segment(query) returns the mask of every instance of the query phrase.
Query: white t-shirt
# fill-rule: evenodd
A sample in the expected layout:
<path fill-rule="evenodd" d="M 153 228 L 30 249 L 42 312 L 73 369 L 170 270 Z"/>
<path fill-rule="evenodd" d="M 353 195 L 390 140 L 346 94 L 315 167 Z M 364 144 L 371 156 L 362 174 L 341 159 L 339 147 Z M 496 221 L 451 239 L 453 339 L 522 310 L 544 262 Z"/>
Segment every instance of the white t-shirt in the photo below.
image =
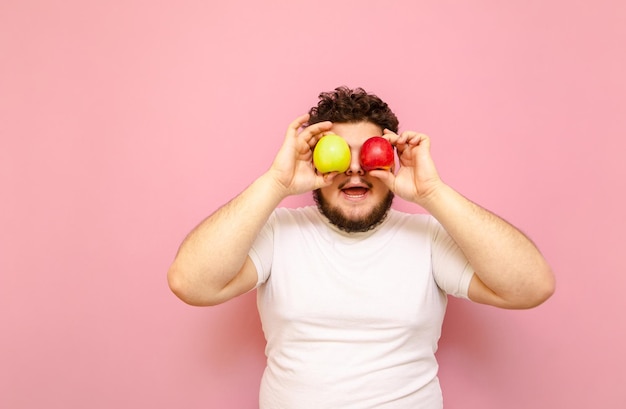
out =
<path fill-rule="evenodd" d="M 258 308 L 266 341 L 267 366 L 261 383 L 260 409 L 357 409 L 372 408 L 433 409 L 442 407 L 442 396 L 437 377 L 438 367 L 435 356 L 447 302 L 446 294 L 466 298 L 473 271 L 457 245 L 434 218 L 428 215 L 403 213 L 392 209 L 383 223 L 369 232 L 348 234 L 331 225 L 314 206 L 297 209 L 277 208 L 260 233 L 249 254 L 258 272 Z"/>

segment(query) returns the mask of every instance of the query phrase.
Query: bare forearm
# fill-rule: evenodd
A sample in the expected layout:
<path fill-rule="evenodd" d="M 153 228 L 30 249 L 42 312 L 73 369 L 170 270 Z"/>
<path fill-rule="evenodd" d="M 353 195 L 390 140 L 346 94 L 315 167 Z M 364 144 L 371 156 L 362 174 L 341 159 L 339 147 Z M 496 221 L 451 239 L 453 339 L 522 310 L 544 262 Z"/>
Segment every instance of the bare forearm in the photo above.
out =
<path fill-rule="evenodd" d="M 493 293 L 497 305 L 513 308 L 525 308 L 539 304 L 553 292 L 554 280 L 551 270 L 543 256 L 530 239 L 513 226 L 496 215 L 468 200 L 448 186 L 443 185 L 426 204 L 427 210 L 440 222 L 461 248 L 468 259 L 480 281 Z M 484 302 L 483 295 L 476 292 L 474 294 Z"/>
<path fill-rule="evenodd" d="M 271 213 L 284 197 L 282 191 L 267 173 L 259 178 L 240 194 L 203 221 L 189 233 L 181 245 L 168 274 L 168 279 L 172 288 L 179 296 L 193 300 L 209 297 L 224 288 L 239 272 L 256 237 Z"/>
<path fill-rule="evenodd" d="M 168 273 L 168 282 L 173 291 L 183 300 L 194 305 L 211 305 L 226 301 L 252 288 L 256 282 L 256 268 L 247 256 L 252 244 L 273 211 L 284 198 L 317 189 L 332 183 L 332 177 L 327 178 L 316 173 L 312 165 L 312 147 L 320 137 L 332 127 L 332 122 L 326 121 L 303 127 L 309 119 L 309 115 L 305 114 L 295 119 L 288 127 L 284 141 L 269 170 L 235 198 L 199 224 L 184 240 Z"/>

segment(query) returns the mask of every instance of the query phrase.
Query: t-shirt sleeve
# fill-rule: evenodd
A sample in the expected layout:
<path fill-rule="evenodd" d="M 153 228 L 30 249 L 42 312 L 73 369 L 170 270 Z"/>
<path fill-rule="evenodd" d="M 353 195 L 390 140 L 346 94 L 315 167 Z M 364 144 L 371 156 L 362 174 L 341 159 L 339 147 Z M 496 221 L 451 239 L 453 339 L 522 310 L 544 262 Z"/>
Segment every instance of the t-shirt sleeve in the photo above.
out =
<path fill-rule="evenodd" d="M 430 229 L 432 244 L 432 267 L 435 280 L 438 286 L 446 293 L 453 296 L 467 299 L 469 286 L 474 272 L 467 259 L 460 248 L 452 238 L 435 218 L 431 218 Z"/>
<path fill-rule="evenodd" d="M 273 235 L 273 227 L 276 217 L 275 213 L 273 213 L 261 230 L 254 242 L 248 254 L 256 268 L 258 277 L 256 287 L 257 287 L 266 282 L 270 275 L 273 256 L 273 247 L 274 242 Z"/>

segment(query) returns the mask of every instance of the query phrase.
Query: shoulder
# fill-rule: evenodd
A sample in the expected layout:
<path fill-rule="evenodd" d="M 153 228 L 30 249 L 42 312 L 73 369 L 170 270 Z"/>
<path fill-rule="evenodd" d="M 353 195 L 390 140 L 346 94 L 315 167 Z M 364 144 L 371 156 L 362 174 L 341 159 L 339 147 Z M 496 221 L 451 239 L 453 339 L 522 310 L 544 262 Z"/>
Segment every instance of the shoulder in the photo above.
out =
<path fill-rule="evenodd" d="M 323 224 L 323 218 L 315 206 L 306 206 L 308 207 L 292 208 L 282 207 L 276 208 L 269 219 L 269 223 L 274 227 L 283 227 L 296 226 L 300 229 Z"/>
<path fill-rule="evenodd" d="M 391 208 L 389 212 L 387 224 L 394 229 L 403 229 L 424 231 L 428 231 L 432 230 L 432 227 L 438 223 L 435 218 L 428 214 L 414 213 L 408 213 Z"/>
<path fill-rule="evenodd" d="M 319 212 L 315 206 L 308 206 L 304 207 L 294 208 L 282 207 L 276 208 L 273 213 L 272 217 L 278 220 L 305 219 L 314 220 L 319 218 Z"/>

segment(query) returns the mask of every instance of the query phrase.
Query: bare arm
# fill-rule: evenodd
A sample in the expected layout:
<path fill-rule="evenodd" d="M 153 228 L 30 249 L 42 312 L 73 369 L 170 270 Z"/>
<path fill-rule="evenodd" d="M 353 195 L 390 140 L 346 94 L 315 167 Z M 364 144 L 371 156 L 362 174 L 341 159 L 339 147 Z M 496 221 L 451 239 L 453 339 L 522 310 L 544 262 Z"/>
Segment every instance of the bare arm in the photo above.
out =
<path fill-rule="evenodd" d="M 376 171 L 373 175 L 379 177 L 399 196 L 420 205 L 438 220 L 460 247 L 475 271 L 475 275 L 470 284 L 468 297 L 473 301 L 505 308 L 530 308 L 540 304 L 552 295 L 555 285 L 554 276 L 547 262 L 533 243 L 515 227 L 496 215 L 470 201 L 441 181 L 430 155 L 430 139 L 425 135 L 412 132 L 404 132 L 400 135 L 385 130 L 386 137 L 397 147 L 401 165 L 397 175 L 386 172 Z"/>
<path fill-rule="evenodd" d="M 475 271 L 475 275 L 469 286 L 469 298 L 474 301 L 504 308 L 530 308 L 540 304 L 552 295 L 554 288 L 554 277 L 548 264 L 534 244 L 516 228 L 496 215 L 466 199 L 447 185 L 441 185 L 431 196 L 425 208 L 438 220 L 461 248 Z"/>
<path fill-rule="evenodd" d="M 301 126 L 308 120 L 308 115 L 303 115 L 290 124 L 283 144 L 270 169 L 240 194 L 203 221 L 185 238 L 168 272 L 168 282 L 173 292 L 185 302 L 194 305 L 216 305 L 251 290 L 257 282 L 257 271 L 247 255 L 261 229 L 281 200 L 290 195 L 303 193 L 323 186 L 331 182 L 332 175 L 325 177 L 316 174 L 311 162 L 311 148 L 324 132 L 330 129 L 331 124 L 327 122 L 318 123 L 300 131 Z"/>
<path fill-rule="evenodd" d="M 211 305 L 218 304 L 252 289 L 256 283 L 256 271 L 246 256 L 261 228 L 281 199 L 281 194 L 270 177 L 264 174 L 239 195 L 218 210 L 198 225 L 184 240 L 168 272 L 168 282 L 173 292 L 184 301 L 193 305 Z"/>

